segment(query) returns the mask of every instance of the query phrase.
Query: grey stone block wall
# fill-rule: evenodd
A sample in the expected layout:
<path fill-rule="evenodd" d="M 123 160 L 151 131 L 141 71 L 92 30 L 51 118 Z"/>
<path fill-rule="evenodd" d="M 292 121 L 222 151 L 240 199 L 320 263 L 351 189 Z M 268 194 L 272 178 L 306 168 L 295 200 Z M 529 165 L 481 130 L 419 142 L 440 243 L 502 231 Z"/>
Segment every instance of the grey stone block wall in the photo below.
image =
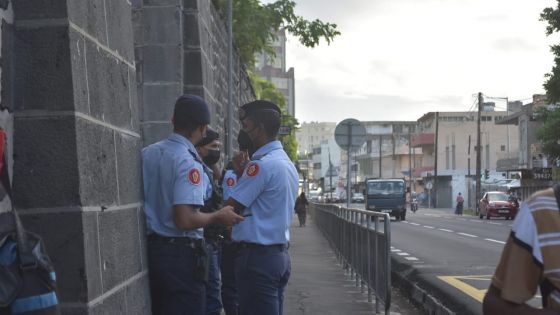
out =
<path fill-rule="evenodd" d="M 133 13 L 136 52 L 138 87 L 142 114 L 140 120 L 145 145 L 161 140 L 172 130 L 171 121 L 175 99 L 181 94 L 186 93 L 196 94 L 204 98 L 211 107 L 212 119 L 211 126 L 220 132 L 225 142 L 227 103 L 227 31 L 225 22 L 209 0 L 167 0 L 163 1 L 146 0 L 135 2 Z M 247 74 L 234 54 L 234 82 L 233 97 L 235 109 L 234 129 L 236 135 L 239 128 L 236 112 L 239 106 L 255 98 Z"/>
<path fill-rule="evenodd" d="M 135 65 L 131 2 L 126 0 L 19 0 L 13 2 L 15 15 L 14 65 L 14 188 L 16 205 L 21 211 L 26 228 L 42 235 L 57 272 L 60 299 L 64 314 L 150 314 L 150 304 L 146 257 L 145 232 L 145 220 L 143 215 L 140 150 L 142 146 L 139 103 L 137 88 L 137 70 Z"/>

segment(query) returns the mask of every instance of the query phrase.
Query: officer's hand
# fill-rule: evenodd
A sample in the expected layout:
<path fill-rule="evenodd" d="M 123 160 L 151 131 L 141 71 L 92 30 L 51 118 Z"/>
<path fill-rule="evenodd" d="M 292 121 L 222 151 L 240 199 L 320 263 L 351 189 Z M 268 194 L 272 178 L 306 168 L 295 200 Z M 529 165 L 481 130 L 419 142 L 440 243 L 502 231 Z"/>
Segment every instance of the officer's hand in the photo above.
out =
<path fill-rule="evenodd" d="M 244 218 L 234 212 L 234 208 L 231 206 L 225 206 L 218 211 L 216 212 L 217 220 L 217 221 L 223 225 L 227 226 L 231 226 L 236 224 L 244 220 Z"/>
<path fill-rule="evenodd" d="M 233 169 L 234 171 L 237 175 L 239 178 L 242 174 L 245 166 L 248 163 L 249 159 L 247 152 L 243 151 L 239 151 L 237 152 L 236 152 L 233 158 L 232 165 L 233 163 Z"/>

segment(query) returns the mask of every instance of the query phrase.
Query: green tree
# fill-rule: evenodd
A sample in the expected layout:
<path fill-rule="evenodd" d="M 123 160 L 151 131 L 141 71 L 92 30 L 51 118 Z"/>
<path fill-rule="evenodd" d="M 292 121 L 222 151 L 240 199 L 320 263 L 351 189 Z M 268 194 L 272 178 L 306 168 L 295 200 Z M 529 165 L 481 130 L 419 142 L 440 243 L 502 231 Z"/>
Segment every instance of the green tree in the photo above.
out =
<path fill-rule="evenodd" d="M 253 68 L 255 61 L 255 54 L 259 52 L 264 52 L 271 56 L 275 55 L 271 45 L 277 38 L 276 33 L 284 27 L 291 34 L 297 37 L 304 46 L 312 48 L 318 45 L 323 38 L 328 44 L 341 33 L 337 30 L 337 25 L 332 23 L 326 23 L 318 19 L 311 21 L 307 20 L 302 17 L 295 14 L 296 2 L 289 0 L 278 0 L 271 3 L 265 4 L 258 0 L 233 0 L 233 23 L 234 41 L 241 59 L 249 68 Z M 216 7 L 224 13 L 227 12 L 227 0 L 213 0 Z"/>
<path fill-rule="evenodd" d="M 272 45 L 277 38 L 277 33 L 282 29 L 297 37 L 304 46 L 312 48 L 318 45 L 323 38 L 329 45 L 339 33 L 336 24 L 326 22 L 316 19 L 312 21 L 307 20 L 295 14 L 296 1 L 280 0 L 265 4 L 258 0 L 233 0 L 233 34 L 236 47 L 241 60 L 247 67 L 253 88 L 258 99 L 269 100 L 279 105 L 285 114 L 286 101 L 283 94 L 270 82 L 261 78 L 253 72 L 255 65 L 255 57 L 257 53 L 264 52 L 269 56 L 276 57 Z M 295 137 L 295 131 L 299 123 L 294 117 L 284 114 L 282 120 L 282 125 L 290 127 L 292 133 L 279 137 L 287 154 L 293 161 L 297 160 L 297 141 Z M 227 6 L 228 0 L 213 0 L 214 5 L 223 13 L 227 13 Z"/>
<path fill-rule="evenodd" d="M 535 116 L 539 120 L 543 121 L 543 125 L 537 132 L 537 138 L 541 141 L 542 145 L 542 151 L 546 154 L 553 159 L 560 159 L 560 107 L 552 107 L 550 108 L 544 107 L 538 109 Z"/>
<path fill-rule="evenodd" d="M 555 107 L 541 108 L 537 110 L 536 115 L 539 119 L 543 121 L 543 126 L 538 130 L 537 135 L 543 146 L 543 152 L 553 158 L 560 158 L 560 107 L 556 106 Z M 546 80 L 543 85 L 550 103 L 560 103 L 560 45 L 557 44 L 550 47 L 554 57 L 554 64 L 551 72 L 545 75 Z M 560 31 L 560 0 L 557 0 L 557 5 L 555 8 L 549 7 L 544 9 L 540 16 L 541 21 L 547 22 L 546 35 L 549 36 Z"/>

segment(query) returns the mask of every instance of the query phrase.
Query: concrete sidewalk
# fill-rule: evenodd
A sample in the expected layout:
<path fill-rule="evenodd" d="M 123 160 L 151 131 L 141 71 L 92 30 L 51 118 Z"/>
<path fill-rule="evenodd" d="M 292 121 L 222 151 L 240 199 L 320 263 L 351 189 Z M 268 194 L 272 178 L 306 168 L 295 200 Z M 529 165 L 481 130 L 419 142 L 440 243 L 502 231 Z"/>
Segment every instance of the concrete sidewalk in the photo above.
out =
<path fill-rule="evenodd" d="M 334 315 L 355 314 L 374 314 L 375 304 L 367 302 L 367 291 L 363 295 L 360 288 L 355 286 L 355 282 L 345 275 L 343 270 L 338 263 L 335 255 L 328 242 L 319 231 L 312 218 L 308 217 L 307 227 L 301 227 L 294 221 L 291 230 L 290 252 L 292 260 L 292 270 L 291 277 L 285 292 L 284 309 L 284 315 L 315 314 L 330 314 Z M 391 314 L 421 314 L 421 312 L 414 308 L 395 288 L 392 292 L 392 301 Z M 384 310 L 381 305 L 380 310 L 382 315 Z"/>

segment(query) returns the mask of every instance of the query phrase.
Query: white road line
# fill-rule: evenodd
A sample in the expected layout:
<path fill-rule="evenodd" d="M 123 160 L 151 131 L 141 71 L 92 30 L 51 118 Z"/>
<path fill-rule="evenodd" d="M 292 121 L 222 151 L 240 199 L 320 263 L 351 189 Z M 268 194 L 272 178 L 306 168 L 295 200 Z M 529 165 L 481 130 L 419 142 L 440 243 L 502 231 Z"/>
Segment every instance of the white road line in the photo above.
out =
<path fill-rule="evenodd" d="M 487 224 L 498 225 L 503 225 L 501 223 L 487 222 Z"/>
<path fill-rule="evenodd" d="M 479 223 L 483 223 L 483 221 L 479 220 L 470 220 L 468 221 Z"/>
<path fill-rule="evenodd" d="M 429 229 L 434 229 L 434 227 L 430 226 L 422 226 Z"/>
<path fill-rule="evenodd" d="M 397 249 L 391 249 L 391 252 L 401 252 L 401 250 Z"/>
<path fill-rule="evenodd" d="M 486 238 L 485 240 L 492 242 L 498 243 L 501 244 L 505 244 L 505 242 L 492 239 L 490 239 Z"/>
<path fill-rule="evenodd" d="M 475 238 L 479 237 L 478 236 L 470 234 L 459 232 L 457 234 L 469 237 Z"/>
<path fill-rule="evenodd" d="M 443 216 L 439 215 L 432 215 L 435 217 L 440 218 Z"/>
<path fill-rule="evenodd" d="M 415 257 L 403 257 L 406 259 L 410 261 L 418 261 L 419 259 Z"/>
<path fill-rule="evenodd" d="M 437 229 L 441 231 L 453 233 L 454 231 L 446 229 Z"/>
<path fill-rule="evenodd" d="M 417 223 L 411 223 L 413 222 L 409 223 L 412 225 L 419 226 L 421 225 Z"/>
<path fill-rule="evenodd" d="M 403 252 L 399 252 L 401 253 L 397 253 L 397 255 L 402 256 L 407 256 L 410 254 Z"/>

